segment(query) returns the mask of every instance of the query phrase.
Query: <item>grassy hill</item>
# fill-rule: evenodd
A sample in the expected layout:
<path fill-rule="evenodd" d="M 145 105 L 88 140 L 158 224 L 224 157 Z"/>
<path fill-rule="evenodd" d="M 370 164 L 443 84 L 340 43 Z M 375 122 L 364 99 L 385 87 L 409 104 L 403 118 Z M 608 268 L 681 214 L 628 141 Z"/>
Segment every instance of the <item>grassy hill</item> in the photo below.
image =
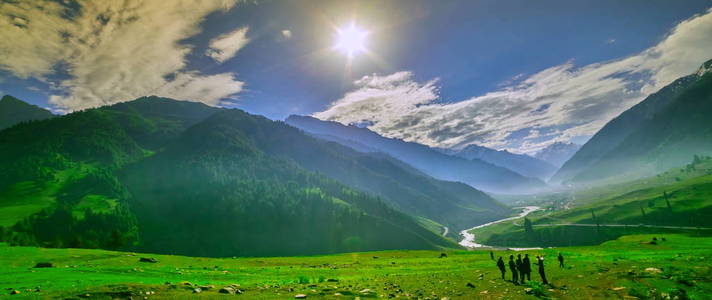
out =
<path fill-rule="evenodd" d="M 652 235 L 624 237 L 599 246 L 545 249 L 525 252 L 531 255 L 544 255 L 550 286 L 542 286 L 535 271 L 532 275 L 533 282 L 518 286 L 502 279 L 487 251 L 448 251 L 446 258 L 440 258 L 441 251 L 394 251 L 351 253 L 323 256 L 256 258 L 232 258 L 218 259 L 78 249 L 52 249 L 0 246 L 0 290 L 6 298 L 91 298 L 95 299 L 130 298 L 165 299 L 186 298 L 199 299 L 231 296 L 218 291 L 231 285 L 243 293 L 238 298 L 261 299 L 290 299 L 299 294 L 305 294 L 310 299 L 351 299 L 357 296 L 361 298 L 480 299 L 609 299 L 614 298 L 641 299 L 703 299 L 712 293 L 712 269 L 706 259 L 712 255 L 712 238 L 694 238 L 681 235 L 667 235 L 665 242 L 651 244 Z M 554 257 L 560 252 L 566 257 L 566 268 L 557 268 Z M 41 262 L 51 262 L 52 268 L 32 268 Z M 517 253 L 510 251 L 495 251 L 496 256 L 506 256 Z M 155 263 L 139 262 L 140 258 L 153 258 Z M 14 290 L 21 293 L 10 296 Z M 201 293 L 193 292 L 200 287 Z"/>
<path fill-rule="evenodd" d="M 654 176 L 623 183 L 582 188 L 563 195 L 556 195 L 560 198 L 549 202 L 545 210 L 530 215 L 535 234 L 526 234 L 521 220 L 502 223 L 475 231 L 479 241 L 487 245 L 532 246 L 592 245 L 628 234 L 655 232 L 687 232 L 708 235 L 712 235 L 712 230 L 702 230 L 671 227 L 699 227 L 712 228 L 712 221 L 709 217 L 712 212 L 712 158 L 698 156 L 689 164 L 681 168 L 675 168 Z M 639 224 L 662 227 L 666 226 L 670 228 L 660 228 L 640 227 Z M 590 225 L 601 224 L 605 226 L 576 226 L 577 224 Z M 630 225 L 625 228 L 618 225 Z"/>

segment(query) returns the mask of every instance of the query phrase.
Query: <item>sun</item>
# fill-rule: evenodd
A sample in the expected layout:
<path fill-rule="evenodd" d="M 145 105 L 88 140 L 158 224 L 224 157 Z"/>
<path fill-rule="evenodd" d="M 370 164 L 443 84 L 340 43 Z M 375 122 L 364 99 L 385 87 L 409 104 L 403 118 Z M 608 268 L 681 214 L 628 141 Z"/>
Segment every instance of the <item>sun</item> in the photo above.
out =
<path fill-rule="evenodd" d="M 366 39 L 368 35 L 368 32 L 358 27 L 352 22 L 350 25 L 337 29 L 337 39 L 334 48 L 339 50 L 346 54 L 350 58 L 359 53 L 366 51 Z"/>

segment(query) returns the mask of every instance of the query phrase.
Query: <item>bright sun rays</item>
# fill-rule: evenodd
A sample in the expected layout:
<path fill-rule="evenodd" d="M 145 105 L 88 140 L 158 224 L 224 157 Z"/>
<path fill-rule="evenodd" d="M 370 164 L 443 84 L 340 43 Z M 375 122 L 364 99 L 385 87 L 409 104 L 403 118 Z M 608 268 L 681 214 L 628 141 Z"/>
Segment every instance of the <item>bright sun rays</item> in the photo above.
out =
<path fill-rule="evenodd" d="M 366 51 L 366 47 L 368 32 L 358 27 L 352 22 L 350 25 L 337 29 L 337 36 L 336 43 L 334 48 L 346 54 L 349 59 L 353 58 L 356 54 Z"/>

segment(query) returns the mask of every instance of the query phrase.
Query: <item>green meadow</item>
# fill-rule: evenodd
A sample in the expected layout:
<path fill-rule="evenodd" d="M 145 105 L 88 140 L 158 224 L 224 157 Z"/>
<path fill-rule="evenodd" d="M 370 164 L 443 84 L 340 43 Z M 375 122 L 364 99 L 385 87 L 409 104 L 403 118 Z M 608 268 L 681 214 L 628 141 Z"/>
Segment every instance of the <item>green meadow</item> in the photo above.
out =
<path fill-rule="evenodd" d="M 4 297 L 11 299 L 89 298 L 96 299 L 199 299 L 216 297 L 254 299 L 291 299 L 300 294 L 310 299 L 400 298 L 407 299 L 594 299 L 603 298 L 648 299 L 704 299 L 712 293 L 712 269 L 707 261 L 712 254 L 712 238 L 699 238 L 682 235 L 657 235 L 658 242 L 653 245 L 651 235 L 625 236 L 598 246 L 554 248 L 521 252 L 497 250 L 494 255 L 506 257 L 511 254 L 526 253 L 545 256 L 546 272 L 551 284 L 542 286 L 535 266 L 531 283 L 517 285 L 502 279 L 488 251 L 394 251 L 351 253 L 322 256 L 254 258 L 202 258 L 82 249 L 54 249 L 0 246 L 0 287 Z M 559 268 L 555 257 L 560 251 L 565 257 L 565 268 Z M 35 268 L 39 262 L 50 262 L 51 268 Z M 235 294 L 219 292 L 226 287 L 234 288 Z M 139 262 L 140 258 L 153 258 L 156 262 Z M 448 256 L 440 258 L 442 252 Z"/>

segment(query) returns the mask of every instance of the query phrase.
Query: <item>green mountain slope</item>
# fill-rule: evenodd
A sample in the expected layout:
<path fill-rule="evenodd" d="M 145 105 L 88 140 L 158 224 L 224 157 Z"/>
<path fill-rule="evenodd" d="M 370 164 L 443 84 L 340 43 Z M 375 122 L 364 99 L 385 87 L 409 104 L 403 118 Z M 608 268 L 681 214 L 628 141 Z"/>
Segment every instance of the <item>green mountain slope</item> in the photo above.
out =
<path fill-rule="evenodd" d="M 709 120 L 709 116 L 712 112 L 712 73 L 699 71 L 697 73 L 677 80 L 622 114 L 607 124 L 570 159 L 552 179 L 555 182 L 590 182 L 637 178 L 654 174 L 690 161 L 695 154 L 712 154 L 712 124 Z"/>
<path fill-rule="evenodd" d="M 360 163 L 351 150 L 307 136 L 289 126 L 239 111 L 211 108 L 201 104 L 149 97 L 127 103 L 79 112 L 49 120 L 16 126 L 0 133 L 0 189 L 0 214 L 13 216 L 1 225 L 7 227 L 1 231 L 4 240 L 17 244 L 134 249 L 209 256 L 236 255 L 284 255 L 401 248 L 420 249 L 455 247 L 454 243 L 423 227 L 412 218 L 392 208 L 398 204 L 392 199 L 398 190 L 380 199 L 357 191 L 331 178 L 317 166 L 309 164 L 303 153 L 313 153 L 337 167 Z M 430 205 L 439 209 L 444 206 L 452 211 L 476 211 L 480 213 L 461 222 L 482 221 L 508 211 L 486 195 L 473 189 L 427 179 L 428 184 L 448 187 L 454 205 Z M 388 176 L 378 172 L 379 164 L 369 167 L 353 167 L 365 182 L 374 181 L 365 174 Z M 427 208 L 424 204 L 415 202 L 414 207 Z M 416 191 L 405 196 L 418 196 L 423 199 Z M 433 201 L 435 194 L 424 200 Z"/>
<path fill-rule="evenodd" d="M 555 204 L 549 205 L 547 210 L 534 213 L 528 217 L 533 223 L 533 233 L 526 232 L 521 220 L 503 223 L 474 231 L 484 244 L 529 247 L 585 245 L 593 245 L 625 235 L 645 233 L 688 233 L 708 235 L 712 233 L 712 220 L 708 217 L 712 212 L 712 157 L 697 157 L 683 168 L 675 168 L 654 176 L 626 182 L 579 189 L 569 192 L 567 205 Z"/>
<path fill-rule="evenodd" d="M 162 152 L 126 169 L 123 176 L 132 195 L 131 204 L 139 220 L 143 242 L 141 249 L 155 251 L 199 255 L 221 256 L 238 255 L 286 255 L 339 252 L 358 249 L 363 250 L 410 248 L 420 249 L 453 244 L 418 225 L 413 219 L 388 207 L 378 199 L 353 190 L 335 181 L 303 169 L 291 161 L 269 153 L 272 147 L 278 147 L 285 137 L 268 126 L 285 126 L 235 110 L 218 113 L 188 130 Z"/>
<path fill-rule="evenodd" d="M 0 100 L 0 130 L 7 128 L 22 122 L 47 119 L 53 117 L 52 113 L 35 105 L 31 105 L 9 95 L 4 95 Z"/>

